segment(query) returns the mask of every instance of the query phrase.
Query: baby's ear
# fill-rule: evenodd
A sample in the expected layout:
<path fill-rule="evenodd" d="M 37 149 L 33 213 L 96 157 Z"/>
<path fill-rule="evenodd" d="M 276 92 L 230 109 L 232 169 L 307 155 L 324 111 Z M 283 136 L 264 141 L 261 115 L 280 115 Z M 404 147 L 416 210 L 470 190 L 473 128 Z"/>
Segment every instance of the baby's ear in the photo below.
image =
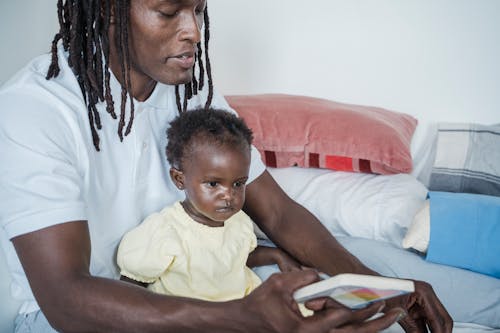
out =
<path fill-rule="evenodd" d="M 184 190 L 184 176 L 183 172 L 173 167 L 171 167 L 170 170 L 170 176 L 172 180 L 176 186 L 179 190 Z"/>

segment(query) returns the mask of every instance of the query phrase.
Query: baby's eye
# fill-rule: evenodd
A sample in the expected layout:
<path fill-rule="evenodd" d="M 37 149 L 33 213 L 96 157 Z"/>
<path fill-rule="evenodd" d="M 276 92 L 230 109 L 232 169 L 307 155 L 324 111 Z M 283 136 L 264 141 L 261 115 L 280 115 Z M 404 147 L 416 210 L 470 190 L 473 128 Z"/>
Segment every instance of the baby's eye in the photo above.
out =
<path fill-rule="evenodd" d="M 234 183 L 234 187 L 240 187 L 245 185 L 245 182 L 239 181 L 238 181 Z"/>
<path fill-rule="evenodd" d="M 215 181 L 211 181 L 207 183 L 209 184 L 208 185 L 211 187 L 216 187 L 218 183 Z"/>

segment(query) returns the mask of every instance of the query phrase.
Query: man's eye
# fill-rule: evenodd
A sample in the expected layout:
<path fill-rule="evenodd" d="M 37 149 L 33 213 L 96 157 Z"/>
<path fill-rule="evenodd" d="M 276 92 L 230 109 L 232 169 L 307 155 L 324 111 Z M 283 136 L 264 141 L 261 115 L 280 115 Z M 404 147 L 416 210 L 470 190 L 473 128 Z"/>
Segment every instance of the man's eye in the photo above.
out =
<path fill-rule="evenodd" d="M 205 7 L 205 3 L 203 3 L 195 9 L 195 11 L 197 15 L 200 14 L 204 13 Z"/>
<path fill-rule="evenodd" d="M 161 11 L 159 13 L 164 17 L 168 18 L 172 18 L 176 16 L 178 13 L 178 11 L 172 12 L 167 12 L 169 13 Z"/>

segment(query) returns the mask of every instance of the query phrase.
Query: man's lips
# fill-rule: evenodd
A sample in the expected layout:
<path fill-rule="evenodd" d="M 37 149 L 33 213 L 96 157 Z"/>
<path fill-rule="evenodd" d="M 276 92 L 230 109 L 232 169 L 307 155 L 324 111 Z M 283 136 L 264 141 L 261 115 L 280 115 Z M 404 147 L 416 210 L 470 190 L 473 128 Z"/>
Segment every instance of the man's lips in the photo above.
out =
<path fill-rule="evenodd" d="M 170 57 L 166 60 L 171 60 L 178 64 L 181 67 L 185 69 L 189 69 L 193 67 L 195 60 L 195 53 L 193 52 L 186 52 Z"/>

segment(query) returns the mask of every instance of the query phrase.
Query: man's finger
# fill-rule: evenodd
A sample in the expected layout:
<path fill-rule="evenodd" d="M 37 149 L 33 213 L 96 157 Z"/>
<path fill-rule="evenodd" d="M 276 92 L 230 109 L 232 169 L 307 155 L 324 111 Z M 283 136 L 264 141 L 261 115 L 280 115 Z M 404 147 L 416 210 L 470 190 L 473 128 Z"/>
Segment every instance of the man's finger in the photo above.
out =
<path fill-rule="evenodd" d="M 417 318 L 412 318 L 409 316 L 407 316 L 399 320 L 399 323 L 403 329 L 406 333 L 426 333 L 427 329 L 424 322 L 423 327 L 422 326 L 422 320 L 421 320 Z"/>
<path fill-rule="evenodd" d="M 406 310 L 399 308 L 394 308 L 386 312 L 386 313 L 382 316 L 359 323 L 346 326 L 341 328 L 340 332 L 378 332 L 387 328 L 388 328 L 396 322 L 407 315 Z M 335 332 L 336 333 L 340 331 L 334 329 L 330 331 L 331 333 Z"/>
<path fill-rule="evenodd" d="M 453 320 L 437 297 L 429 300 L 429 296 L 434 295 L 434 292 L 431 285 L 417 281 L 419 288 L 422 292 L 417 296 L 417 303 L 422 310 L 423 314 L 421 317 L 416 319 L 417 326 L 422 326 L 419 322 L 420 320 L 427 323 L 432 333 L 452 333 Z M 427 328 L 424 322 L 423 326 L 427 329 Z"/>
<path fill-rule="evenodd" d="M 328 332 L 333 327 L 338 327 L 362 323 L 381 311 L 385 305 L 382 301 L 378 303 L 374 304 L 359 310 L 352 310 L 344 306 L 338 307 L 328 307 L 321 311 L 317 312 L 312 316 L 307 318 L 307 320 L 312 322 L 316 321 L 318 325 L 318 332 Z"/>

